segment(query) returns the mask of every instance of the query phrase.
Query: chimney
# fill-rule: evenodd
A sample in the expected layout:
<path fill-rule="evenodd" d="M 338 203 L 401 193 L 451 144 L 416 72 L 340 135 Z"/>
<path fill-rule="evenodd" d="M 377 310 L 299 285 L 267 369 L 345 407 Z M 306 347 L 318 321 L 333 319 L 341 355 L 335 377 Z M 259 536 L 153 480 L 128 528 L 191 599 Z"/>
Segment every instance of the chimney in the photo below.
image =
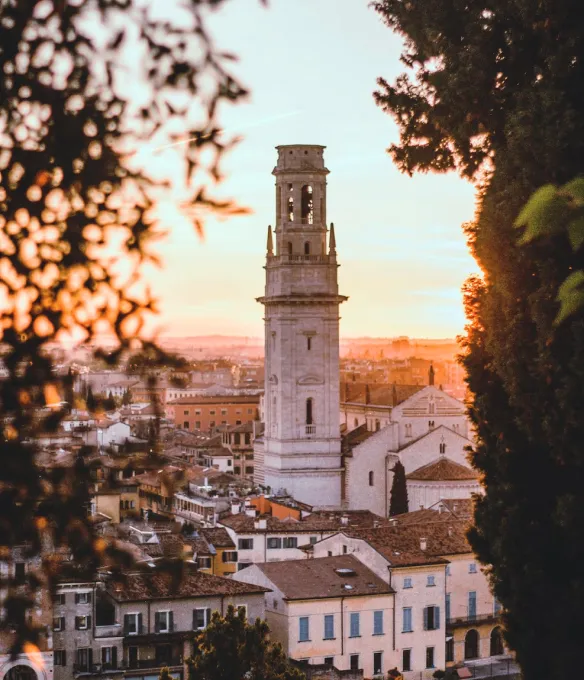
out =
<path fill-rule="evenodd" d="M 250 517 L 256 517 L 256 509 L 252 507 L 246 507 L 245 514 Z"/>
<path fill-rule="evenodd" d="M 448 526 L 448 536 L 451 537 L 453 533 L 453 529 L 452 526 Z"/>
<path fill-rule="evenodd" d="M 345 526 L 346 526 L 349 524 L 349 520 L 348 516 L 342 516 L 341 519 L 341 524 Z"/>
<path fill-rule="evenodd" d="M 232 502 L 231 507 L 231 513 L 232 515 L 236 515 L 240 513 L 241 509 L 241 504 L 238 500 L 238 502 Z"/>
<path fill-rule="evenodd" d="M 254 521 L 254 528 L 257 529 L 262 530 L 266 530 L 267 528 L 267 522 L 266 518 L 259 518 Z"/>
<path fill-rule="evenodd" d="M 421 551 L 426 551 L 427 547 L 427 538 L 420 538 L 420 547 Z"/>

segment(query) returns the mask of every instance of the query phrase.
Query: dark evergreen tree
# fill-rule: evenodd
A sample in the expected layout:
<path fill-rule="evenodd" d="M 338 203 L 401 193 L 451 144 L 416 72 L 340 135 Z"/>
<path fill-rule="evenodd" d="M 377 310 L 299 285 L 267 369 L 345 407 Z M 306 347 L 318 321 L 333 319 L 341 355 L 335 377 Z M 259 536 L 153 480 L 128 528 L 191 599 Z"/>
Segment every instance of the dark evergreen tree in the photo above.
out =
<path fill-rule="evenodd" d="M 112 411 L 116 409 L 117 405 L 116 401 L 111 392 L 109 392 L 107 397 L 104 401 L 104 409 L 107 411 Z"/>
<path fill-rule="evenodd" d="M 252 623 L 247 622 L 243 610 L 236 611 L 230 604 L 224 618 L 217 611 L 213 612 L 212 619 L 207 628 L 196 636 L 192 657 L 187 660 L 188 680 L 306 680 L 304 674 L 289 662 L 280 645 L 270 641 L 268 624 L 258 619 Z"/>
<path fill-rule="evenodd" d="M 87 392 L 86 405 L 88 412 L 93 413 L 96 409 L 97 405 L 97 401 L 94 395 L 91 385 L 89 385 Z"/>
<path fill-rule="evenodd" d="M 389 26 L 406 37 L 403 61 L 414 76 L 401 75 L 393 86 L 381 79 L 376 101 L 396 117 L 401 139 L 389 149 L 397 165 L 406 172 L 455 169 L 479 185 L 479 202 L 475 222 L 467 227 L 470 244 L 485 276 L 468 281 L 465 292 L 469 323 L 464 343 L 464 360 L 471 396 L 469 411 L 479 439 L 471 460 L 482 476 L 487 494 L 478 500 L 470 540 L 482 563 L 488 564 L 496 596 L 504 607 L 505 634 L 522 667 L 525 680 L 558 680 L 571 674 L 580 662 L 579 622 L 584 605 L 584 577 L 581 566 L 584 555 L 584 423 L 581 406 L 584 396 L 584 326 L 582 313 L 575 314 L 555 330 L 553 322 L 558 310 L 556 291 L 572 270 L 583 268 L 583 253 L 573 252 L 563 229 L 542 242 L 519 245 L 513 222 L 534 190 L 549 182 L 562 185 L 584 171 L 584 57 L 583 53 L 584 5 L 574 0 L 551 2 L 503 0 L 459 4 L 446 0 L 415 1 L 377 0 L 373 5 Z"/>
<path fill-rule="evenodd" d="M 124 405 L 128 405 L 132 403 L 132 397 L 130 389 L 126 389 L 124 392 L 122 399 L 122 404 Z"/>
<path fill-rule="evenodd" d="M 398 461 L 392 469 L 394 475 L 390 495 L 390 504 L 389 515 L 392 516 L 409 512 L 408 505 L 408 499 L 405 469 L 401 461 Z"/>

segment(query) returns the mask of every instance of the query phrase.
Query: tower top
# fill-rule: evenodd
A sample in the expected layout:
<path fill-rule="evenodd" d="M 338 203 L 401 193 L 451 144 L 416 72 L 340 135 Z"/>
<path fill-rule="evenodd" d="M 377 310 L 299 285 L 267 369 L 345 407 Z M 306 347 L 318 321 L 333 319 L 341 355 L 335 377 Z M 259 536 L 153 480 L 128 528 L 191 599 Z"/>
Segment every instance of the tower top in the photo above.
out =
<path fill-rule="evenodd" d="M 323 151 L 327 147 L 320 145 L 294 144 L 296 145 L 285 145 L 277 146 L 278 156 L 278 162 L 272 173 L 276 175 L 287 172 L 316 172 L 328 174 L 328 171 L 324 165 Z"/>

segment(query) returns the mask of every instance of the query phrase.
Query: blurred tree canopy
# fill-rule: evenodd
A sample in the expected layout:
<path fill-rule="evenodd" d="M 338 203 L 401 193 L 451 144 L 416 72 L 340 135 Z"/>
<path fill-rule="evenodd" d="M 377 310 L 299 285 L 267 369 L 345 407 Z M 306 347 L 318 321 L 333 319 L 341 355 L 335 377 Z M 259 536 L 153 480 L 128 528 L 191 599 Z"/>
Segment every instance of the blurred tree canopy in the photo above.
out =
<path fill-rule="evenodd" d="M 155 301 L 139 277 L 143 263 L 158 262 L 153 245 L 160 235 L 155 203 L 172 179 L 162 175 L 155 158 L 142 152 L 174 144 L 174 166 L 180 169 L 190 196 L 184 207 L 199 232 L 208 212 L 235 214 L 243 210 L 231 202 L 214 200 L 207 187 L 221 180 L 220 160 L 235 141 L 222 138 L 217 118 L 220 105 L 238 102 L 247 93 L 229 69 L 234 56 L 217 49 L 206 29 L 207 13 L 224 5 L 223 0 L 171 0 L 161 3 L 138 0 L 0 0 L 0 341 L 9 379 L 0 382 L 0 547 L 3 559 L 9 559 L 13 545 L 26 546 L 26 557 L 39 567 L 28 570 L 24 584 L 17 586 L 4 576 L 2 586 L 7 592 L 1 626 L 11 632 L 14 649 L 38 639 L 26 613 L 32 609 L 40 585 L 53 586 L 61 554 L 71 554 L 75 563 L 89 572 L 106 563 L 113 568 L 126 558 L 104 539 L 95 537 L 88 516 L 88 473 L 83 450 L 73 470 L 47 470 L 36 467 L 38 436 L 56 430 L 72 398 L 74 376 L 57 373 L 47 352 L 52 343 L 68 340 L 93 344 L 103 334 L 115 339 L 115 351 L 96 355 L 112 366 L 125 351 L 141 352 L 156 360 L 163 356 L 151 339 L 141 339 L 146 316 L 156 311 Z"/>
<path fill-rule="evenodd" d="M 576 0 L 503 0 L 468 2 L 448 0 L 377 0 L 372 4 L 387 25 L 406 39 L 402 60 L 408 71 L 391 84 L 380 78 L 375 100 L 396 119 L 400 137 L 388 150 L 399 168 L 406 173 L 454 170 L 475 183 L 479 191 L 476 218 L 464 228 L 483 275 L 471 278 L 464 287 L 468 324 L 463 344 L 469 391 L 469 414 L 476 429 L 477 444 L 471 460 L 481 475 L 487 494 L 478 500 L 470 540 L 481 561 L 489 566 L 495 594 L 504 607 L 505 634 L 510 647 L 515 650 L 526 680 L 565 678 L 578 665 L 581 645 L 577 631 L 584 602 L 584 580 L 580 566 L 584 557 L 584 420 L 582 413 L 584 374 L 584 322 L 581 308 L 557 325 L 559 289 L 571 274 L 584 268 L 584 252 L 571 244 L 569 230 L 559 228 L 555 217 L 548 238 L 519 243 L 514 225 L 528 199 L 539 187 L 550 184 L 562 187 L 584 172 L 584 4 Z"/>

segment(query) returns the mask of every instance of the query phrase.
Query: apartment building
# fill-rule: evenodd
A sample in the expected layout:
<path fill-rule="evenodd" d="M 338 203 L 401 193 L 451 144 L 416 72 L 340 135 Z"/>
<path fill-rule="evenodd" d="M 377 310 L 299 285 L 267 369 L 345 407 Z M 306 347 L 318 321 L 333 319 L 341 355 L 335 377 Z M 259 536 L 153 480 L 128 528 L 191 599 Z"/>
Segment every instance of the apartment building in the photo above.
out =
<path fill-rule="evenodd" d="M 224 396 L 194 397 L 181 398 L 170 403 L 174 410 L 174 425 L 187 430 L 210 431 L 222 425 L 240 425 L 246 422 L 257 420 L 259 416 L 259 395 L 239 395 L 235 396 L 225 395 Z"/>

